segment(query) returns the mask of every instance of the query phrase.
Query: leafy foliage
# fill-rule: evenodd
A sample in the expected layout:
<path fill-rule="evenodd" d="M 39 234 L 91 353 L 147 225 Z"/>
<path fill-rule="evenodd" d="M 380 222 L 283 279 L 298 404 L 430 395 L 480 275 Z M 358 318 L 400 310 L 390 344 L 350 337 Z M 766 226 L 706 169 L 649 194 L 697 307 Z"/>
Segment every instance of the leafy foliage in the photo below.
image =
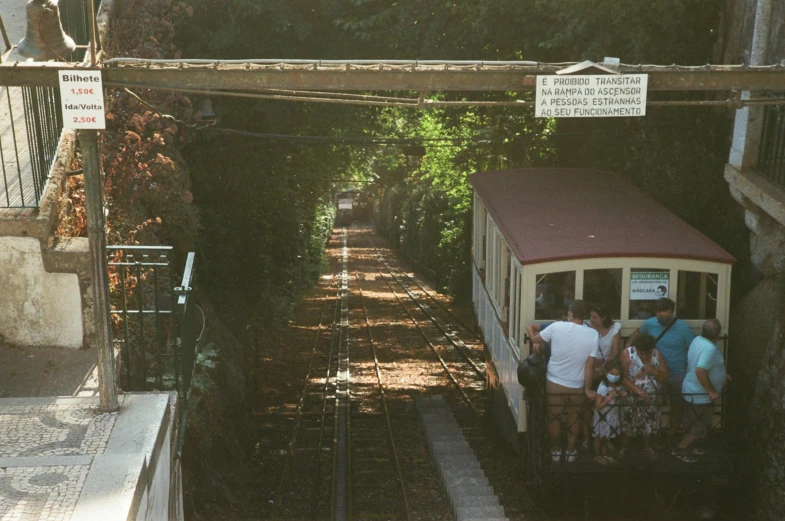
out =
<path fill-rule="evenodd" d="M 471 196 L 467 178 L 474 171 L 541 165 L 595 167 L 617 170 L 742 258 L 747 242 L 740 219 L 726 193 L 722 172 L 728 137 L 726 112 L 708 109 L 652 109 L 646 119 L 564 121 L 535 120 L 528 109 L 485 107 L 414 112 L 407 109 L 310 106 L 293 106 L 283 102 L 225 102 L 223 126 L 251 131 L 336 136 L 379 136 L 421 140 L 427 150 L 417 166 L 409 166 L 401 148 L 332 149 L 256 142 L 238 145 L 236 138 L 214 135 L 200 144 L 210 151 L 191 156 L 208 165 L 208 155 L 221 154 L 212 174 L 204 174 L 212 194 L 223 189 L 235 205 L 214 222 L 240 211 L 260 242 L 252 248 L 225 244 L 234 255 L 250 255 L 256 266 L 243 266 L 281 281 L 297 279 L 296 254 L 286 242 L 304 231 L 291 223 L 315 218 L 314 208 L 326 204 L 329 184 L 310 184 L 320 195 L 301 205 L 293 202 L 304 189 L 303 179 L 349 178 L 378 179 L 374 193 L 376 225 L 427 271 L 433 271 L 440 284 L 459 294 L 467 294 Z M 448 0 L 345 0 L 277 2 L 270 0 L 190 0 L 194 17 L 178 32 L 186 55 L 202 57 L 454 59 L 569 61 L 617 56 L 625 62 L 699 64 L 710 61 L 723 5 L 719 0 L 652 0 L 562 0 Z M 444 100 L 480 99 L 485 100 L 532 99 L 528 93 L 427 93 Z M 234 185 L 222 188 L 213 173 L 231 166 Z M 219 227 L 213 237 L 228 237 L 232 230 Z M 282 197 L 299 208 L 277 206 Z M 446 137 L 456 140 L 448 143 L 426 140 Z M 282 283 L 290 292 L 295 282 Z M 286 268 L 266 268 L 282 262 Z M 238 272 L 227 268 L 226 277 Z M 231 261 L 235 268 L 245 261 Z"/>
<path fill-rule="evenodd" d="M 104 195 L 107 212 L 107 243 L 115 244 L 173 245 L 177 262 L 184 262 L 187 251 L 193 249 L 198 231 L 198 217 L 191 192 L 188 170 L 181 156 L 179 147 L 185 138 L 185 120 L 191 122 L 194 116 L 189 99 L 181 94 L 149 90 L 138 95 L 128 90 L 108 91 L 107 129 L 101 143 L 101 156 L 104 175 Z M 149 58 L 178 57 L 179 53 L 173 41 L 176 26 L 193 11 L 185 3 L 168 0 L 134 0 L 118 4 L 111 18 L 111 38 L 104 51 L 111 57 L 130 55 Z M 60 204 L 57 236 L 86 236 L 86 220 L 84 214 L 84 189 L 80 178 L 70 178 Z M 158 107 L 167 107 L 165 115 Z"/>

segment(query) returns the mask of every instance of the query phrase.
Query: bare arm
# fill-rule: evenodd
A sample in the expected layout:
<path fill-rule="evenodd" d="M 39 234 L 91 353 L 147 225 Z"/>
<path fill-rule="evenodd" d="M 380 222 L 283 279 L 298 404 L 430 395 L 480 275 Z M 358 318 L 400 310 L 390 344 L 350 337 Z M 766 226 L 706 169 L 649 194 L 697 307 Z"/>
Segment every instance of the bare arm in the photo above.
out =
<path fill-rule="evenodd" d="M 621 354 L 620 358 L 623 368 L 622 383 L 624 387 L 637 396 L 642 397 L 646 395 L 645 391 L 634 384 L 629 374 L 629 367 L 631 362 L 630 358 L 629 351 L 625 350 Z"/>
<path fill-rule="evenodd" d="M 614 337 L 612 341 L 610 359 L 614 359 L 619 356 L 621 348 L 621 336 L 619 331 Z"/>
<path fill-rule="evenodd" d="M 655 375 L 655 377 L 658 381 L 663 382 L 667 381 L 670 376 L 669 370 L 660 351 L 657 349 L 657 355 L 659 366 L 659 368 Z"/>
<path fill-rule="evenodd" d="M 698 367 L 695 371 L 697 377 L 700 383 L 707 391 L 711 400 L 713 401 L 718 399 L 720 395 L 716 390 L 710 381 L 708 375 L 708 370 Z"/>
<path fill-rule="evenodd" d="M 541 327 L 539 323 L 535 323 L 526 326 L 526 331 L 529 338 L 532 343 L 532 348 L 535 353 L 540 354 L 541 352 L 540 347 L 543 342 L 543 340 L 540 335 Z"/>
<path fill-rule="evenodd" d="M 594 371 L 594 363 L 595 357 L 591 356 L 587 359 L 585 366 L 584 375 L 585 393 L 588 399 L 592 400 L 596 398 L 597 394 L 591 387 Z"/>
<path fill-rule="evenodd" d="M 541 327 L 539 323 L 535 323 L 526 326 L 526 331 L 528 336 L 532 339 L 541 331 Z"/>
<path fill-rule="evenodd" d="M 630 347 L 638 337 L 642 334 L 640 330 L 641 329 L 636 329 L 632 334 L 628 340 L 625 345 L 625 347 Z"/>
<path fill-rule="evenodd" d="M 595 400 L 595 410 L 599 410 L 606 406 L 610 402 L 614 396 L 613 391 L 607 395 L 609 396 L 603 397 L 597 393 Z"/>

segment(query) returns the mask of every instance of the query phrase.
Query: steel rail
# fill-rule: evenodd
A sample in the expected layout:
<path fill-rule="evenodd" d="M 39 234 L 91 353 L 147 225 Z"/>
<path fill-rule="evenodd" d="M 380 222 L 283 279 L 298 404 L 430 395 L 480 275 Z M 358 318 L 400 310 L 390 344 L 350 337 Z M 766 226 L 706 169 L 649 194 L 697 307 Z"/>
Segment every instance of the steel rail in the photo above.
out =
<path fill-rule="evenodd" d="M 286 460 L 282 469 L 278 493 L 277 494 L 271 519 L 276 521 L 283 501 L 283 493 L 291 466 L 291 460 L 293 459 L 294 449 L 302 420 L 304 405 L 314 361 L 316 357 L 316 352 L 323 328 L 322 326 L 329 298 L 325 298 L 321 311 L 318 325 L 311 351 L 308 368 L 305 376 L 303 380 L 303 389 L 299 399 L 288 447 Z M 333 287 L 333 281 L 330 281 L 329 287 Z M 337 310 L 337 297 L 336 300 L 336 312 Z"/>
<path fill-rule="evenodd" d="M 349 292 L 347 231 L 344 227 L 342 231 L 341 286 L 340 295 L 341 307 L 337 366 L 335 382 L 335 406 L 333 440 L 333 467 L 331 487 L 331 520 L 336 521 L 346 521 L 350 515 L 351 491 L 348 472 L 351 467 L 351 457 L 348 443 L 349 419 L 349 402 L 350 392 L 349 388 L 350 376 L 348 345 L 348 296 Z"/>
<path fill-rule="evenodd" d="M 324 433 L 325 419 L 327 415 L 328 394 L 328 390 L 330 386 L 330 379 L 332 368 L 333 355 L 335 348 L 336 340 L 340 341 L 339 335 L 334 335 L 337 327 L 340 305 L 340 299 L 336 297 L 336 304 L 333 317 L 332 328 L 333 335 L 331 336 L 330 347 L 328 354 L 328 362 L 322 394 L 323 394 L 321 415 L 319 423 L 320 427 L 319 439 L 317 444 L 315 477 L 316 475 L 317 483 L 321 476 L 321 455 L 324 442 Z M 318 516 L 319 491 L 312 497 L 311 514 L 312 519 L 317 520 Z"/>
<path fill-rule="evenodd" d="M 359 276 L 355 271 L 355 276 L 357 280 L 359 294 L 369 342 L 372 350 L 376 375 L 383 406 L 389 438 L 391 445 L 397 472 L 400 489 L 407 520 L 411 521 L 412 519 L 401 466 L 398 451 L 395 443 L 386 395 L 380 369 L 375 342 L 372 333 Z"/>
<path fill-rule="evenodd" d="M 466 360 L 472 367 L 477 374 L 484 377 L 485 375 L 485 368 L 480 366 L 466 353 L 467 347 L 460 339 L 455 340 L 455 333 L 446 331 L 446 329 L 434 316 L 412 293 L 396 276 L 392 271 L 384 256 L 376 245 L 372 238 L 369 238 L 377 255 L 381 259 L 380 261 L 385 267 L 393 278 L 404 290 L 407 294 L 429 318 L 445 336 L 453 346 Z"/>
<path fill-rule="evenodd" d="M 475 406 L 448 366 L 444 359 L 439 353 L 432 341 L 426 335 L 421 326 L 409 310 L 405 305 L 381 270 L 379 268 L 378 272 L 381 276 L 382 280 L 384 280 L 390 291 L 407 314 L 418 331 L 434 353 L 450 379 L 460 393 L 462 397 L 467 404 L 478 417 L 482 415 Z M 377 255 L 377 263 L 382 264 Z M 417 300 L 409 296 L 413 300 Z"/>
<path fill-rule="evenodd" d="M 456 321 L 461 327 L 475 338 L 481 341 L 481 337 L 475 332 L 475 328 L 471 328 L 464 323 L 460 318 L 423 286 L 418 282 L 416 278 L 410 275 L 404 270 L 399 268 L 399 270 L 405 277 L 411 281 L 427 296 Z M 409 258 L 405 256 L 405 258 Z"/>

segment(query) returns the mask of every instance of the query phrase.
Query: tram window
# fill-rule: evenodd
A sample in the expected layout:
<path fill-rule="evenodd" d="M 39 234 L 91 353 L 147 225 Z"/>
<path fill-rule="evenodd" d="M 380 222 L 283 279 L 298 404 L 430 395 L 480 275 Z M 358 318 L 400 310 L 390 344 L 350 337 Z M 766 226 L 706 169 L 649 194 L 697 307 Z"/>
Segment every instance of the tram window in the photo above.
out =
<path fill-rule="evenodd" d="M 670 271 L 660 269 L 634 268 L 631 270 L 630 291 L 630 299 L 629 314 L 628 318 L 634 320 L 644 320 L 654 316 L 655 312 L 655 306 L 658 299 L 664 297 L 672 298 L 669 291 L 670 285 Z"/>
<path fill-rule="evenodd" d="M 584 278 L 583 299 L 590 304 L 606 304 L 610 309 L 614 318 L 620 318 L 621 310 L 621 289 L 623 270 L 619 269 L 600 269 L 584 270 Z"/>
<path fill-rule="evenodd" d="M 678 288 L 677 313 L 680 318 L 687 319 L 701 319 L 716 318 L 717 304 L 717 274 L 700 272 L 684 271 L 679 271 L 678 278 Z"/>
<path fill-rule="evenodd" d="M 536 275 L 536 287 L 535 320 L 559 320 L 567 314 L 567 310 L 569 306 L 575 298 L 575 271 L 569 271 Z"/>

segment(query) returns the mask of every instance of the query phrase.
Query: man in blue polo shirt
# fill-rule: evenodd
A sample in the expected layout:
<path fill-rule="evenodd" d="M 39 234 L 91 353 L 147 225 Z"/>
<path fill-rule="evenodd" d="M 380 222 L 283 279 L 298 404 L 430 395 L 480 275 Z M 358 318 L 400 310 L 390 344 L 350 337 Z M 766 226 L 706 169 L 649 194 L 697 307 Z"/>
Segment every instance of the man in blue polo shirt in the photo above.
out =
<path fill-rule="evenodd" d="M 678 446 L 673 450 L 672 455 L 681 460 L 690 463 L 698 460 L 693 456 L 704 453 L 698 448 L 693 448 L 692 444 L 697 440 L 704 440 L 711 430 L 714 411 L 713 402 L 719 399 L 724 385 L 728 377 L 723 354 L 716 344 L 721 334 L 722 328 L 718 319 L 709 319 L 703 324 L 701 336 L 695 338 L 688 350 L 688 370 L 683 382 L 683 398 L 686 403 L 686 409 L 684 417 L 685 434 Z"/>
<path fill-rule="evenodd" d="M 669 422 L 669 430 L 672 435 L 680 425 L 682 409 L 681 404 L 682 385 L 687 369 L 687 353 L 690 345 L 695 337 L 688 325 L 674 316 L 675 310 L 675 302 L 668 298 L 661 298 L 656 302 L 655 311 L 655 316 L 648 319 L 630 337 L 627 346 L 634 345 L 635 339 L 641 334 L 648 334 L 657 339 L 656 347 L 662 354 L 667 367 L 670 373 L 670 379 L 664 386 L 670 396 L 673 409 L 672 421 Z"/>

